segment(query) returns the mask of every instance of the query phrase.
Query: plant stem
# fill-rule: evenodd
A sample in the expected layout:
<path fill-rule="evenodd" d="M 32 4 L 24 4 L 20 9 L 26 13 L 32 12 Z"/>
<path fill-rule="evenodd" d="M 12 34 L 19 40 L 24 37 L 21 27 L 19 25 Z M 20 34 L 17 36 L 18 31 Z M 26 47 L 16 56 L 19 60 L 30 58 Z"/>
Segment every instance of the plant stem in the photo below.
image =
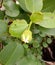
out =
<path fill-rule="evenodd" d="M 32 21 L 30 21 L 28 29 L 30 30 L 31 24 L 32 26 Z"/>

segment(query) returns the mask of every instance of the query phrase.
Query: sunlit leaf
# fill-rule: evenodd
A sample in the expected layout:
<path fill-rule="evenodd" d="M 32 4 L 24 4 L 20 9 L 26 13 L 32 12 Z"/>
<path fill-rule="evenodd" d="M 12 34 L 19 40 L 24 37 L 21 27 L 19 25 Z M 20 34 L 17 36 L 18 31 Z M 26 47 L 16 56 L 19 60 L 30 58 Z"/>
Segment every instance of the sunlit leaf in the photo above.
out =
<path fill-rule="evenodd" d="M 41 11 L 41 10 L 43 6 L 43 0 L 18 0 L 21 7 L 23 9 L 28 12 L 34 13 L 32 12 L 37 12 Z"/>
<path fill-rule="evenodd" d="M 9 28 L 9 32 L 11 35 L 11 36 L 15 37 L 20 38 L 22 34 L 24 31 L 28 26 L 27 22 L 24 20 L 14 20 L 12 24 L 11 24 Z"/>
<path fill-rule="evenodd" d="M 43 27 L 48 28 L 55 28 L 55 14 L 53 13 L 43 13 L 43 20 L 40 22 L 36 22 L 36 24 L 38 24 Z"/>

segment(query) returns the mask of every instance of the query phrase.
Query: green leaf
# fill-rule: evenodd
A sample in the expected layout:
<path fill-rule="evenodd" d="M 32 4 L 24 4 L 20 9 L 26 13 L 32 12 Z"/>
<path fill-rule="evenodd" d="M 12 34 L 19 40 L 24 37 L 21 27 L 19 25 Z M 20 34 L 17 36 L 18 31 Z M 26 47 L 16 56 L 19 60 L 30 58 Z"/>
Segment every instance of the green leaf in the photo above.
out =
<path fill-rule="evenodd" d="M 8 29 L 8 26 L 6 22 L 2 20 L 0 20 L 0 37 L 1 35 L 6 33 Z"/>
<path fill-rule="evenodd" d="M 39 54 L 38 56 L 37 54 L 37 59 L 41 60 L 42 58 L 43 57 Z M 41 52 L 41 51 L 40 50 L 40 52 Z"/>
<path fill-rule="evenodd" d="M 28 61 L 26 57 L 23 58 L 19 61 L 15 64 L 17 65 L 28 65 Z"/>
<path fill-rule="evenodd" d="M 55 28 L 49 28 L 51 29 L 42 27 L 41 26 L 37 26 L 37 29 L 40 30 L 41 34 L 45 36 L 47 35 L 48 36 L 55 36 Z"/>
<path fill-rule="evenodd" d="M 16 3 L 11 0 L 8 0 L 3 3 L 3 4 L 6 10 L 6 15 L 7 15 L 11 17 L 15 17 L 19 15 L 19 8 L 16 4 Z"/>
<path fill-rule="evenodd" d="M 55 28 L 55 14 L 53 13 L 43 13 L 43 20 L 40 22 L 36 22 L 36 24 L 38 24 L 43 27 L 48 28 Z"/>
<path fill-rule="evenodd" d="M 52 40 L 51 38 L 47 38 L 47 43 L 50 44 L 51 44 Z"/>
<path fill-rule="evenodd" d="M 31 13 L 42 11 L 41 10 L 43 6 L 43 0 L 18 0 L 20 5 L 22 9 L 28 12 L 32 12 Z"/>
<path fill-rule="evenodd" d="M 33 64 L 37 65 L 37 63 L 33 57 L 32 54 L 30 57 L 29 55 L 29 59 L 27 56 L 21 59 L 19 59 L 21 60 L 17 62 L 16 65 L 35 65 Z"/>
<path fill-rule="evenodd" d="M 41 43 L 43 38 L 39 35 L 38 34 L 34 36 L 36 36 L 36 41 L 40 44 Z"/>
<path fill-rule="evenodd" d="M 27 22 L 24 20 L 14 20 L 12 24 L 11 24 L 9 28 L 9 32 L 11 35 L 11 36 L 15 37 L 20 38 L 22 34 L 24 31 L 28 26 Z"/>
<path fill-rule="evenodd" d="M 39 60 L 37 60 L 37 64 L 35 65 L 43 65 L 41 61 Z"/>
<path fill-rule="evenodd" d="M 55 9 L 55 0 L 44 0 L 43 3 L 43 7 L 42 11 L 47 12 L 53 12 Z"/>
<path fill-rule="evenodd" d="M 27 44 L 23 44 L 24 48 L 28 49 L 28 45 Z"/>
<path fill-rule="evenodd" d="M 15 64 L 17 61 L 18 60 L 22 58 L 24 54 L 24 49 L 22 45 L 21 44 L 20 45 L 18 41 L 18 43 L 14 42 L 9 44 L 0 52 L 0 63 L 6 65 L 15 65 Z"/>
<path fill-rule="evenodd" d="M 33 47 L 36 48 L 38 48 L 40 45 L 36 39 L 33 43 Z"/>
<path fill-rule="evenodd" d="M 45 48 L 49 46 L 48 45 L 46 42 L 41 43 L 43 44 L 43 48 L 44 46 Z"/>

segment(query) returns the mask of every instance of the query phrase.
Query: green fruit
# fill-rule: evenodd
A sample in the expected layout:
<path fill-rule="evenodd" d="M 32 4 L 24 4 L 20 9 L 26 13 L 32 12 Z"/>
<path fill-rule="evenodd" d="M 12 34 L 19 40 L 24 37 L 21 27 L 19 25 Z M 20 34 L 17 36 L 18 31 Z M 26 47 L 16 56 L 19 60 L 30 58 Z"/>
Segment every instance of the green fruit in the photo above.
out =
<path fill-rule="evenodd" d="M 43 20 L 43 14 L 40 12 L 36 13 L 33 13 L 30 18 L 33 23 L 40 22 Z"/>
<path fill-rule="evenodd" d="M 32 32 L 29 30 L 25 30 L 22 35 L 21 38 L 22 41 L 26 43 L 29 43 L 32 39 Z"/>

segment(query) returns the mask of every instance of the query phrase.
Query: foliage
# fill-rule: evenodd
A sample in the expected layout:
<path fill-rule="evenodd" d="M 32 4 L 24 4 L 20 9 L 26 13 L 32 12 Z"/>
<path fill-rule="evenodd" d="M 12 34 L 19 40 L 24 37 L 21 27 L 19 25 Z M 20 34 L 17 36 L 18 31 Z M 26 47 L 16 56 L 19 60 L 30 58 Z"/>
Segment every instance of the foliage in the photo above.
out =
<path fill-rule="evenodd" d="M 45 65 L 45 64 L 42 58 L 42 53 L 43 55 L 42 50 L 43 48 L 47 48 L 50 43 L 51 45 L 52 41 L 52 36 L 55 37 L 55 11 L 54 13 L 55 7 L 55 0 L 3 0 L 3 1 L 1 0 L 0 3 L 1 7 L 0 8 L 0 45 L 1 43 L 0 48 L 0 64 L 3 65 Z M 19 4 L 16 3 L 18 2 Z"/>

